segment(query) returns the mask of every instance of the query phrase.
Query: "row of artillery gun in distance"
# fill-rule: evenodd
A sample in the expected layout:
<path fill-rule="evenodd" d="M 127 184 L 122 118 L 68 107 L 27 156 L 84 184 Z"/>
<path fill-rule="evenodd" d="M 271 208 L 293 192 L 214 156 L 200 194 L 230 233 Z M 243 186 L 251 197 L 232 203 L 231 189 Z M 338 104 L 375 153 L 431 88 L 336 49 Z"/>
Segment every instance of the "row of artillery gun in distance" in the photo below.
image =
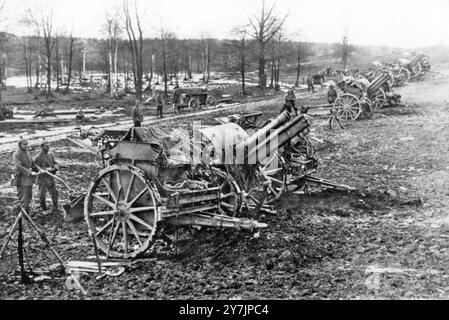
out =
<path fill-rule="evenodd" d="M 318 164 L 315 155 L 315 149 L 309 141 L 310 119 L 307 115 L 294 115 L 284 112 L 276 118 L 258 127 L 257 123 L 260 113 L 219 118 L 221 125 L 200 128 L 201 143 L 194 143 L 199 150 L 180 151 L 179 146 L 192 144 L 193 131 L 186 136 L 180 134 L 175 142 L 172 135 L 156 128 L 134 128 L 122 133 L 107 131 L 95 137 L 105 166 L 93 179 L 85 194 L 73 195 L 73 201 L 64 207 L 66 221 L 76 221 L 84 217 L 89 232 L 98 248 L 108 257 L 125 258 L 135 258 L 162 242 L 168 244 L 180 239 L 181 229 L 186 236 L 201 228 L 229 228 L 256 231 L 269 226 L 264 222 L 254 220 L 263 217 L 260 212 L 273 213 L 273 204 L 286 192 L 304 193 L 332 189 L 346 192 L 354 190 L 350 187 L 314 177 Z M 200 155 L 201 161 L 197 161 L 194 154 Z"/>
<path fill-rule="evenodd" d="M 410 81 L 416 80 L 430 72 L 431 69 L 430 60 L 427 55 L 421 53 L 415 55 L 410 59 L 402 59 L 387 61 L 382 63 L 378 62 L 373 63 L 376 67 L 363 70 L 352 70 L 346 71 L 338 70 L 333 72 L 333 77 L 342 78 L 347 76 L 351 76 L 357 79 L 365 79 L 371 82 L 381 73 L 388 73 L 389 77 L 388 83 L 390 87 L 399 87 L 405 85 Z"/>
<path fill-rule="evenodd" d="M 403 86 L 412 79 L 418 79 L 430 71 L 430 67 L 429 58 L 423 54 L 418 54 L 405 64 L 400 64 L 397 62 L 385 63 L 380 69 L 372 69 L 361 71 L 354 71 L 340 75 L 336 82 L 339 92 L 337 99 L 330 106 L 332 115 L 342 128 L 354 121 L 362 118 L 364 114 L 369 116 L 387 106 L 401 106 L 401 96 L 393 91 L 393 87 Z"/>

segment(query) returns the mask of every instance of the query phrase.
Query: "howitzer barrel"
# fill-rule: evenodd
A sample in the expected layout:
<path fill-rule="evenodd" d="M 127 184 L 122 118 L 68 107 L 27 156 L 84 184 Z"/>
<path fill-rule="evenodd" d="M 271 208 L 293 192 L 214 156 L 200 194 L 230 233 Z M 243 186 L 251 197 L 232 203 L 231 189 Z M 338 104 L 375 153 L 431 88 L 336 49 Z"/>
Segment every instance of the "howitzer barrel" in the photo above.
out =
<path fill-rule="evenodd" d="M 370 96 L 373 94 L 387 82 L 390 77 L 388 73 L 384 72 L 380 75 L 368 86 L 367 91 L 368 95 Z"/>
<path fill-rule="evenodd" d="M 291 114 L 286 111 L 282 113 L 275 119 L 266 126 L 261 129 L 248 139 L 247 144 L 248 145 L 255 145 L 259 142 L 265 139 L 266 139 L 266 137 L 270 135 L 270 131 L 278 128 L 289 122 L 292 118 Z"/>
<path fill-rule="evenodd" d="M 268 159 L 283 146 L 299 134 L 310 127 L 310 124 L 304 116 L 300 115 L 293 118 L 289 121 L 276 129 L 269 131 L 269 136 L 260 140 L 250 139 L 244 143 L 244 147 L 247 152 L 245 155 L 245 163 L 250 164 L 262 163 L 263 161 Z M 264 130 L 265 135 L 268 131 Z"/>
<path fill-rule="evenodd" d="M 413 67 L 415 65 L 419 62 L 420 62 L 421 58 L 422 60 L 424 56 L 423 54 L 419 54 L 415 56 L 409 61 L 408 65 L 409 67 Z"/>

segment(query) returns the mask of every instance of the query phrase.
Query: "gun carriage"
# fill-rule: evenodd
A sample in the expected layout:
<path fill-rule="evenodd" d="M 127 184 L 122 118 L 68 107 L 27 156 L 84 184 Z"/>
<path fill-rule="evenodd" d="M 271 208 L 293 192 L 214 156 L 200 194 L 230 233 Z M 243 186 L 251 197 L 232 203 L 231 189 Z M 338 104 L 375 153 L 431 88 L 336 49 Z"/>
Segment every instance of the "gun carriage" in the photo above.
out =
<path fill-rule="evenodd" d="M 190 232 L 202 227 L 227 228 L 254 230 L 267 227 L 267 224 L 246 218 L 261 210 L 266 210 L 286 191 L 307 191 L 315 186 L 348 191 L 352 188 L 313 177 L 318 163 L 314 157 L 314 150 L 307 138 L 311 120 L 305 115 L 294 116 L 286 111 L 259 129 L 251 137 L 239 124 L 231 122 L 216 126 L 200 128 L 198 133 L 181 131 L 170 134 L 156 128 L 131 128 L 123 137 L 106 142 L 103 154 L 109 163 L 93 179 L 83 200 L 78 199 L 71 207 L 64 207 L 68 216 L 71 210 L 77 211 L 81 207 L 90 234 L 95 240 L 97 247 L 109 257 L 134 258 L 142 254 L 159 242 L 172 243 L 177 239 L 181 228 Z M 244 120 L 253 123 L 260 114 L 252 114 Z"/>
<path fill-rule="evenodd" d="M 332 108 L 333 115 L 341 122 L 351 122 L 357 120 L 366 109 L 370 112 L 379 110 L 385 106 L 388 102 L 388 95 L 392 93 L 388 82 L 391 78 L 389 73 L 384 72 L 380 74 L 371 82 L 365 79 L 360 79 L 348 78 L 339 82 L 338 85 L 343 93 L 338 96 Z"/>

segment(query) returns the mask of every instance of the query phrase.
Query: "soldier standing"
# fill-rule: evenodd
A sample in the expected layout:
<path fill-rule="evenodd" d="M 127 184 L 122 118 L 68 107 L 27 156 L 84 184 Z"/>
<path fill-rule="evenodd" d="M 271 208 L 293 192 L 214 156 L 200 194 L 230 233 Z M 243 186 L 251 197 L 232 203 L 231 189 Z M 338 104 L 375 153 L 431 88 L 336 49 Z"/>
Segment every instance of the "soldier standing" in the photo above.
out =
<path fill-rule="evenodd" d="M 158 92 L 156 95 L 157 114 L 157 117 L 163 118 L 163 112 L 164 100 L 162 92 Z"/>
<path fill-rule="evenodd" d="M 296 116 L 298 113 L 298 111 L 296 107 L 295 108 L 296 97 L 292 89 L 287 94 L 285 98 L 285 102 L 282 109 L 280 113 L 282 113 L 285 111 L 289 112 L 290 113 L 294 113 Z"/>
<path fill-rule="evenodd" d="M 331 84 L 328 90 L 327 95 L 327 100 L 329 104 L 333 105 L 336 100 L 338 96 L 336 89 L 334 84 Z"/>
<path fill-rule="evenodd" d="M 296 97 L 293 90 L 289 90 L 285 98 L 286 101 L 291 101 L 294 107 L 296 101 Z"/>
<path fill-rule="evenodd" d="M 142 112 L 138 103 L 136 103 L 131 112 L 132 119 L 134 123 L 134 127 L 141 127 L 143 120 L 144 120 Z"/>
<path fill-rule="evenodd" d="M 308 91 L 308 92 L 312 91 L 312 93 L 314 93 L 314 89 L 313 78 L 309 72 L 307 79 Z"/>
<path fill-rule="evenodd" d="M 52 212 L 57 213 L 59 209 L 58 206 L 58 190 L 57 192 L 55 181 L 53 177 L 45 173 L 40 173 L 37 178 L 37 182 L 39 189 L 40 206 L 43 211 L 47 211 L 46 200 L 46 194 L 48 190 L 50 194 L 52 199 L 53 208 Z M 43 141 L 41 144 L 41 150 L 39 154 L 34 158 L 34 162 L 40 170 L 47 171 L 52 174 L 56 174 L 59 169 L 59 167 L 55 160 L 53 156 L 49 151 L 50 149 L 50 145 L 48 141 Z"/>
<path fill-rule="evenodd" d="M 76 117 L 76 122 L 81 122 L 83 125 L 85 122 L 85 115 L 82 109 L 80 109 L 77 114 Z"/>
<path fill-rule="evenodd" d="M 181 95 L 181 90 L 179 88 L 175 88 L 174 92 L 173 93 L 173 113 L 176 114 L 177 112 L 177 108 L 180 103 Z"/>
<path fill-rule="evenodd" d="M 34 181 L 35 176 L 37 175 L 36 170 L 34 166 L 33 160 L 29 152 L 28 147 L 28 143 L 25 139 L 21 139 L 18 145 L 19 146 L 18 150 L 14 153 L 13 157 L 13 161 L 15 168 L 15 175 L 14 184 L 17 188 L 18 192 L 18 199 L 23 209 L 28 213 L 30 212 L 30 206 L 32 198 L 32 188 Z"/>

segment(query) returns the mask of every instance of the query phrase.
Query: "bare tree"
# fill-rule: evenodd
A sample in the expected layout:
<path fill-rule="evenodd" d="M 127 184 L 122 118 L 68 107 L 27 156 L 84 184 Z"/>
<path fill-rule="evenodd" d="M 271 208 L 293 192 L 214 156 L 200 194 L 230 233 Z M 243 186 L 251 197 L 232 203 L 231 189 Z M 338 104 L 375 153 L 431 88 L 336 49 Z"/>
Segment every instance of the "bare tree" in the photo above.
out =
<path fill-rule="evenodd" d="M 47 90 L 46 94 L 48 98 L 49 97 L 53 96 L 51 89 L 52 71 L 52 52 L 54 47 L 56 43 L 56 39 L 52 36 L 53 28 L 53 11 L 45 12 L 41 9 L 35 17 L 30 11 L 31 19 L 35 24 L 37 29 L 42 31 L 44 44 L 44 53 L 46 60 L 46 71 L 47 81 L 46 86 Z M 38 68 L 40 71 L 40 60 L 39 62 Z M 40 39 L 40 35 L 38 31 L 38 36 Z"/>
<path fill-rule="evenodd" d="M 60 83 L 61 75 L 63 70 L 60 66 L 61 56 L 61 48 L 62 37 L 59 35 L 55 35 L 54 39 L 55 45 L 55 63 L 56 83 L 56 90 L 54 91 L 59 92 L 60 90 Z"/>
<path fill-rule="evenodd" d="M 238 53 L 238 69 L 241 77 L 242 95 L 246 95 L 246 83 L 245 79 L 246 75 L 247 59 L 248 48 L 247 47 L 247 40 L 248 30 L 246 26 L 241 27 L 233 28 L 232 33 L 238 36 L 239 39 L 233 41 L 233 47 Z"/>
<path fill-rule="evenodd" d="M 2 102 L 2 90 L 5 84 L 4 82 L 5 74 L 6 63 L 5 58 L 6 56 L 4 52 L 4 44 L 7 39 L 7 35 L 5 31 L 4 30 L 0 30 L 0 105 Z M 5 14 L 6 5 L 6 1 L 4 1 L 6 0 L 0 1 L 0 21 L 3 21 Z M 0 26 L 1 27 L 3 28 L 5 26 Z"/>
<path fill-rule="evenodd" d="M 25 70 L 27 85 L 28 92 L 32 92 L 32 83 L 31 72 L 31 68 L 32 60 L 31 62 L 32 57 L 31 56 L 32 54 L 31 37 L 23 36 L 22 39 L 21 46 L 22 44 L 24 63 L 25 61 Z"/>
<path fill-rule="evenodd" d="M 73 57 L 73 49 L 75 40 L 73 36 L 73 30 L 72 30 L 69 37 L 69 44 L 68 63 L 68 75 L 67 84 L 65 90 L 66 94 L 67 93 L 69 92 L 72 78 Z"/>
<path fill-rule="evenodd" d="M 210 40 L 207 35 L 206 37 L 203 33 L 202 38 L 203 47 L 204 51 L 200 54 L 202 55 L 203 69 L 203 79 L 204 83 L 208 83 L 210 79 Z"/>
<path fill-rule="evenodd" d="M 347 64 L 348 60 L 349 53 L 350 51 L 348 39 L 348 28 L 345 28 L 343 36 L 342 49 L 342 56 L 343 70 L 346 71 Z"/>
<path fill-rule="evenodd" d="M 116 11 L 113 13 L 106 13 L 106 29 L 108 36 L 108 49 L 109 67 L 108 71 L 109 77 L 110 98 L 116 97 L 117 99 L 118 95 L 118 75 L 117 64 L 119 40 L 118 38 L 121 32 L 120 22 L 120 18 L 118 12 Z M 115 83 L 113 82 L 115 78 Z"/>
<path fill-rule="evenodd" d="M 311 46 L 310 48 L 310 43 L 304 43 L 298 42 L 296 46 L 296 60 L 297 64 L 296 71 L 296 78 L 295 87 L 299 87 L 299 81 L 300 75 L 302 70 L 301 65 L 308 57 L 312 55 Z"/>
<path fill-rule="evenodd" d="M 259 52 L 258 53 L 258 84 L 262 87 L 266 87 L 266 71 L 265 73 L 266 57 L 265 52 L 266 46 L 271 39 L 277 34 L 284 24 L 287 16 L 279 17 L 274 14 L 275 2 L 271 7 L 267 9 L 265 0 L 261 0 L 262 2 L 262 6 L 260 16 L 255 15 L 249 19 L 253 30 L 252 36 L 256 41 L 258 45 Z"/>
<path fill-rule="evenodd" d="M 167 56 L 166 43 L 167 39 L 170 35 L 164 31 L 164 29 L 162 25 L 161 28 L 161 47 L 162 53 L 161 51 L 163 66 L 163 71 L 164 91 L 164 96 L 167 97 L 168 95 L 168 84 L 167 63 Z M 154 97 L 154 93 L 153 91 L 153 95 Z"/>
<path fill-rule="evenodd" d="M 130 48 L 132 56 L 132 63 L 133 69 L 134 81 L 136 92 L 136 98 L 140 101 L 142 100 L 143 86 L 143 34 L 141 26 L 141 20 L 138 13 L 137 6 L 135 6 L 135 22 L 134 24 L 129 9 L 128 1 L 126 0 L 124 2 L 125 25 L 128 37 L 130 44 Z M 135 29 L 137 29 L 138 37 L 136 37 Z"/>

